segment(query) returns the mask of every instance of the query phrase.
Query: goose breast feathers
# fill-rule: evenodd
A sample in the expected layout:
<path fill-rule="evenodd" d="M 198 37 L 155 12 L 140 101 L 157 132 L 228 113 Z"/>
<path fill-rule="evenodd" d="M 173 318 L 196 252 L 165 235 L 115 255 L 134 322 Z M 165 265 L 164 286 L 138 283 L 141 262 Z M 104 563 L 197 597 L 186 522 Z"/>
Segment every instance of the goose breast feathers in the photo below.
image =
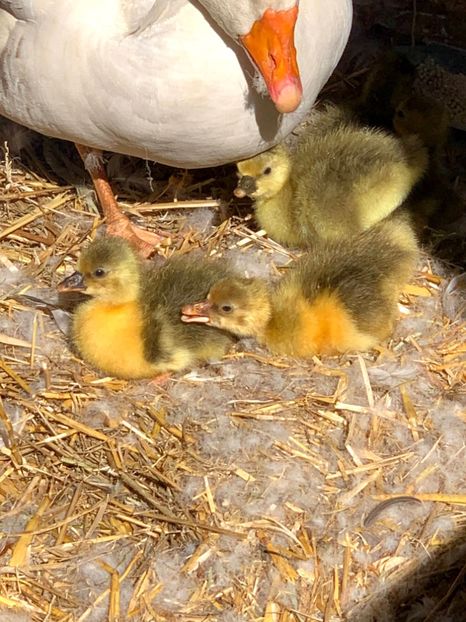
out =
<path fill-rule="evenodd" d="M 229 11 L 246 15 L 254 0 L 206 0 L 201 3 L 183 0 L 0 0 L 0 113 L 39 132 L 103 149 L 142 157 L 177 166 L 195 167 L 208 166 L 246 158 L 277 143 L 301 121 L 336 64 L 347 41 L 351 20 L 351 0 L 301 0 L 295 30 L 295 43 L 303 93 L 301 103 L 294 112 L 280 115 L 270 99 L 259 92 L 254 66 L 234 35 L 239 28 L 231 16 L 231 32 L 225 32 Z M 260 4 L 272 7 L 291 0 L 260 0 Z"/>

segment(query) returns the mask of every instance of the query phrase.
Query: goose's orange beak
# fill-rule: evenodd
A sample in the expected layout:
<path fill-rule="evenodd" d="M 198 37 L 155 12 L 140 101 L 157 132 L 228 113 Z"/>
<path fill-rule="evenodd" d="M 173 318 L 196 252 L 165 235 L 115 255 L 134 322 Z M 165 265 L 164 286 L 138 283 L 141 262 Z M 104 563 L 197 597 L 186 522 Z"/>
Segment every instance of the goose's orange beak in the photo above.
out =
<path fill-rule="evenodd" d="M 297 61 L 296 49 L 294 43 L 294 33 L 295 25 L 298 14 L 298 5 L 290 9 L 277 11 L 269 8 L 264 13 L 261 19 L 256 21 L 248 34 L 241 36 L 241 42 L 250 55 L 264 79 L 271 98 L 279 112 L 285 113 L 294 111 L 298 106 L 302 97 L 302 88 Z"/>

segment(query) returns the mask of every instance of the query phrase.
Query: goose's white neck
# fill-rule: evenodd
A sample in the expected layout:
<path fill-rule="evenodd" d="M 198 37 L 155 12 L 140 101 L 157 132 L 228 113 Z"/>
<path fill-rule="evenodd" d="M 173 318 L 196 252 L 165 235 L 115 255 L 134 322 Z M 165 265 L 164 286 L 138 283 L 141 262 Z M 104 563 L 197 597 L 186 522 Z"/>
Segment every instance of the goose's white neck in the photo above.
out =
<path fill-rule="evenodd" d="M 248 34 L 256 21 L 261 19 L 267 9 L 272 9 L 276 11 L 288 10 L 298 4 L 298 0 L 237 0 L 234 2 L 228 2 L 225 0 L 198 0 L 220 27 L 236 41 L 240 37 Z"/>

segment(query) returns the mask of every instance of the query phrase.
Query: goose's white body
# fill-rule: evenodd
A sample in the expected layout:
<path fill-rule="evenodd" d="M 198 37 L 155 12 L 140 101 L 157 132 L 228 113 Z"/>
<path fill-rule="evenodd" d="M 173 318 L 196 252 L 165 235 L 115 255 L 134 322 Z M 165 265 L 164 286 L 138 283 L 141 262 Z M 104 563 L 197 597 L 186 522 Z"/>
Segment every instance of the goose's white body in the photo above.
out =
<path fill-rule="evenodd" d="M 281 140 L 303 119 L 340 57 L 347 40 L 351 23 L 351 0 L 300 0 L 295 36 L 303 93 L 303 100 L 295 112 L 280 115 L 267 95 L 259 95 L 253 85 L 254 68 L 244 50 L 218 26 L 199 3 L 185 0 L 0 0 L 0 114 L 42 133 L 98 148 L 137 156 L 177 166 L 200 167 L 248 158 Z M 251 4 L 251 0 L 222 0 L 240 12 L 243 3 Z"/>

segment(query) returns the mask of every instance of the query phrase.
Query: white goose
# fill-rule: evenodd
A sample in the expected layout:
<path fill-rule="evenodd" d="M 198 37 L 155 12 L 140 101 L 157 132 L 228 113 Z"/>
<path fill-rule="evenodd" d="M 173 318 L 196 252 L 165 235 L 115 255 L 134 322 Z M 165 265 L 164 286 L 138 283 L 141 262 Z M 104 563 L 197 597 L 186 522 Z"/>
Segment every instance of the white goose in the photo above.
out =
<path fill-rule="evenodd" d="M 183 0 L 0 0 L 0 114 L 39 132 L 87 146 L 79 151 L 84 157 L 91 148 L 119 152 L 182 167 L 204 167 L 247 158 L 279 142 L 303 119 L 340 57 L 348 38 L 352 15 L 351 0 Z M 91 172 L 111 233 L 132 236 L 136 234 L 117 207 L 101 165 L 95 165 Z M 261 89 L 259 72 L 266 84 Z"/>

